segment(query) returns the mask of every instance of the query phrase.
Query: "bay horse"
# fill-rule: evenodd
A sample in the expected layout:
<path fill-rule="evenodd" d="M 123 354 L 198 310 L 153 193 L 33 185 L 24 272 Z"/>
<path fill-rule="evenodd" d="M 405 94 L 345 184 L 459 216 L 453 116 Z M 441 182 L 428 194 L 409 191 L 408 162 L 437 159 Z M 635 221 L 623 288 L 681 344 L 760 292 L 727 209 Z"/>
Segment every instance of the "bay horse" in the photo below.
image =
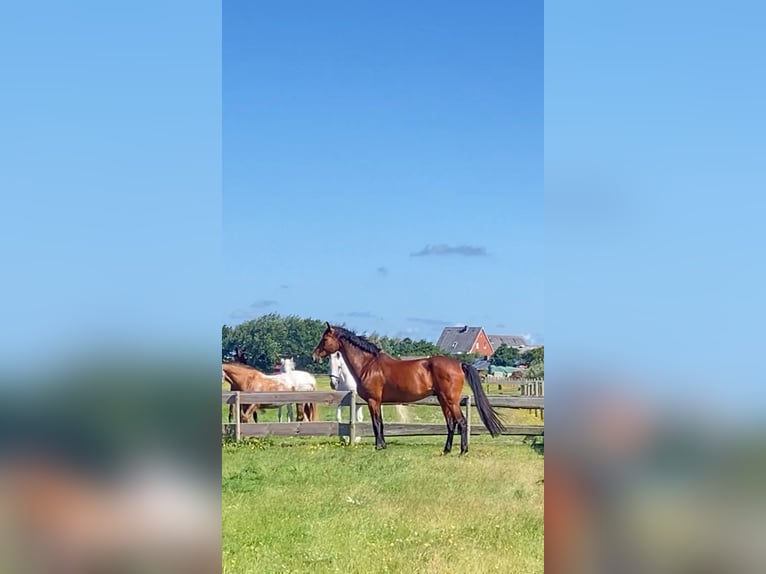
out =
<path fill-rule="evenodd" d="M 339 391 L 356 391 L 358 386 L 356 380 L 347 365 L 343 359 L 342 355 L 339 351 L 334 353 L 330 354 L 330 384 L 333 389 Z M 396 404 L 395 409 L 399 418 L 400 422 L 407 422 L 409 418 L 406 405 Z M 339 404 L 337 408 L 336 416 L 338 423 L 342 422 L 342 408 Z M 362 407 L 360 405 L 357 410 L 357 415 L 356 419 L 359 423 L 363 421 Z"/>
<path fill-rule="evenodd" d="M 253 367 L 239 363 L 223 363 L 222 364 L 222 376 L 230 385 L 232 391 L 249 392 L 285 392 L 294 390 L 288 379 L 282 375 L 267 376 Z M 274 406 L 280 408 L 279 420 L 282 420 L 281 410 L 284 405 L 266 405 L 251 404 L 241 405 L 242 409 L 239 414 L 241 422 L 248 422 L 252 415 L 257 423 L 257 414 L 256 409 Z M 292 420 L 292 404 L 287 404 L 288 420 Z M 229 423 L 233 420 L 234 405 L 230 405 L 229 412 Z"/>
<path fill-rule="evenodd" d="M 368 403 L 377 450 L 386 448 L 380 407 L 384 403 L 410 403 L 432 395 L 436 396 L 442 409 L 447 427 L 447 437 L 444 449 L 444 455 L 451 451 L 455 429 L 459 430 L 461 437 L 461 456 L 467 452 L 467 426 L 460 404 L 463 386 L 466 379 L 474 395 L 476 407 L 483 423 L 493 437 L 502 433 L 505 429 L 497 413 L 493 410 L 483 389 L 478 371 L 471 365 L 449 357 L 441 356 L 410 360 L 398 360 L 385 353 L 369 340 L 344 328 L 326 323 L 327 327 L 311 356 L 316 362 L 339 350 L 358 383 L 358 395 Z"/>

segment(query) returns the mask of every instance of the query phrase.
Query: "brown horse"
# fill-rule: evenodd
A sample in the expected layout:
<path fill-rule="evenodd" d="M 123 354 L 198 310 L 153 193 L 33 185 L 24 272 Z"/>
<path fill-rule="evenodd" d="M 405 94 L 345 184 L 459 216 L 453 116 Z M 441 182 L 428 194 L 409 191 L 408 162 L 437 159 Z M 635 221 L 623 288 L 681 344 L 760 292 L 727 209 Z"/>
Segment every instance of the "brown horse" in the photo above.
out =
<path fill-rule="evenodd" d="M 416 401 L 435 394 L 444 413 L 447 429 L 447 438 L 444 449 L 445 455 L 451 451 L 454 433 L 457 427 L 461 436 L 461 455 L 467 453 L 467 425 L 459 403 L 466 377 L 473 392 L 476 406 L 482 421 L 491 434 L 496 436 L 505 430 L 497 414 L 491 407 L 482 387 L 478 372 L 473 366 L 449 357 L 440 356 L 411 360 L 398 360 L 388 355 L 370 341 L 344 328 L 327 324 L 327 328 L 312 355 L 315 362 L 339 350 L 358 383 L 358 395 L 368 403 L 377 449 L 386 448 L 380 407 L 384 403 L 407 403 Z"/>
<path fill-rule="evenodd" d="M 221 364 L 223 377 L 230 385 L 232 391 L 249 392 L 275 392 L 292 391 L 293 389 L 285 378 L 280 376 L 268 376 L 252 367 L 238 363 L 224 363 Z M 240 418 L 241 422 L 248 422 L 252 415 L 257 423 L 257 414 L 256 409 L 279 405 L 267 405 L 250 404 L 241 406 Z M 230 405 L 229 412 L 229 422 L 233 420 L 234 405 Z"/>
<path fill-rule="evenodd" d="M 317 417 L 316 405 L 313 403 L 296 403 L 297 421 L 315 421 Z M 235 347 L 233 363 L 235 363 L 249 366 L 247 362 L 247 358 L 246 351 L 242 350 L 238 347 Z M 241 409 L 243 414 L 240 416 L 246 416 L 241 422 L 248 422 L 250 414 L 244 414 L 251 412 L 257 423 L 257 410 L 248 411 L 248 405 L 242 404 Z M 233 407 L 230 407 L 230 415 L 229 420 L 232 421 L 232 414 Z M 239 390 L 233 388 L 232 386 L 232 390 Z"/>

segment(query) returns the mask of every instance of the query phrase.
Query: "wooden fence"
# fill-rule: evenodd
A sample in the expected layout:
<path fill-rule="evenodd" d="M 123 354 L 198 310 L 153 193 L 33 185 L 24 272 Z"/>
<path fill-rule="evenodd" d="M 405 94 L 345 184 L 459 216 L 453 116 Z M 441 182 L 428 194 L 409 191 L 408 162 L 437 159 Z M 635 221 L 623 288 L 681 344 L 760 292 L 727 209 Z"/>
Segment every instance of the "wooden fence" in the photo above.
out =
<path fill-rule="evenodd" d="M 356 408 L 350 408 L 348 422 L 325 421 L 317 422 L 259 423 L 240 423 L 240 404 L 267 404 L 274 405 L 311 402 L 320 405 L 340 406 L 367 405 L 352 391 L 344 392 L 332 391 L 250 393 L 231 391 L 222 393 L 223 404 L 234 405 L 237 415 L 233 423 L 223 423 L 222 428 L 223 432 L 232 435 L 237 441 L 242 437 L 285 436 L 347 436 L 352 444 L 358 436 L 375 436 L 371 423 L 361 423 L 356 420 Z M 385 422 L 384 429 L 386 436 L 429 436 L 446 434 L 445 424 L 422 423 L 397 423 Z M 531 396 L 491 396 L 487 397 L 493 407 L 504 408 L 543 409 L 543 397 Z M 472 396 L 466 395 L 460 400 L 467 422 L 469 442 L 472 435 L 489 433 L 481 422 L 472 422 L 471 402 Z M 506 425 L 505 435 L 543 436 L 544 432 L 544 425 Z M 412 404 L 440 406 L 436 397 L 428 397 Z"/>
<path fill-rule="evenodd" d="M 482 381 L 486 386 L 487 393 L 489 393 L 492 386 L 497 385 L 497 389 L 500 390 L 504 387 L 518 387 L 522 397 L 544 397 L 544 379 L 512 379 L 508 377 L 498 377 L 489 375 Z M 544 410 L 541 408 L 533 408 L 528 411 L 544 420 Z"/>

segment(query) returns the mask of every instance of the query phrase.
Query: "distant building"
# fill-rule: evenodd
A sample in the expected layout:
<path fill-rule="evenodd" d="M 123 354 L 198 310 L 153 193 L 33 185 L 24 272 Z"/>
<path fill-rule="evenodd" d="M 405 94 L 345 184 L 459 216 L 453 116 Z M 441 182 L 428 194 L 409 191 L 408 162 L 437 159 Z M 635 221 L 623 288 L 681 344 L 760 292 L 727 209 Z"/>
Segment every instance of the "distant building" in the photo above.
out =
<path fill-rule="evenodd" d="M 493 349 L 493 352 L 497 350 L 500 346 L 505 345 L 511 348 L 514 348 L 520 351 L 526 350 L 528 347 L 526 340 L 523 336 L 513 335 L 487 335 Z"/>
<path fill-rule="evenodd" d="M 528 344 L 524 336 L 516 335 L 487 335 L 482 327 L 474 327 L 464 326 L 462 327 L 448 327 L 444 328 L 436 344 L 443 351 L 450 354 L 465 354 L 469 353 L 489 357 L 493 355 L 502 344 L 522 352 L 537 348 L 537 346 Z"/>
<path fill-rule="evenodd" d="M 470 353 L 490 357 L 494 352 L 490 341 L 482 327 L 474 327 L 464 326 L 462 327 L 446 327 L 442 332 L 436 344 L 443 351 L 450 354 L 466 354 Z"/>

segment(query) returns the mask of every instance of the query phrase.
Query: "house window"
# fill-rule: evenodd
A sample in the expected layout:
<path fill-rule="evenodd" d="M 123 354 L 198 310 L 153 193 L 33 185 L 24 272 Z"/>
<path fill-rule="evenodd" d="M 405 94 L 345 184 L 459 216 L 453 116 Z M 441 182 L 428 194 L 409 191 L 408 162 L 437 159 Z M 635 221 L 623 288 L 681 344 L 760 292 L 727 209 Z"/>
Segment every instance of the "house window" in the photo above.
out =
<path fill-rule="evenodd" d="M 457 341 L 454 341 L 452 344 L 452 349 L 455 349 L 457 346 Z"/>

